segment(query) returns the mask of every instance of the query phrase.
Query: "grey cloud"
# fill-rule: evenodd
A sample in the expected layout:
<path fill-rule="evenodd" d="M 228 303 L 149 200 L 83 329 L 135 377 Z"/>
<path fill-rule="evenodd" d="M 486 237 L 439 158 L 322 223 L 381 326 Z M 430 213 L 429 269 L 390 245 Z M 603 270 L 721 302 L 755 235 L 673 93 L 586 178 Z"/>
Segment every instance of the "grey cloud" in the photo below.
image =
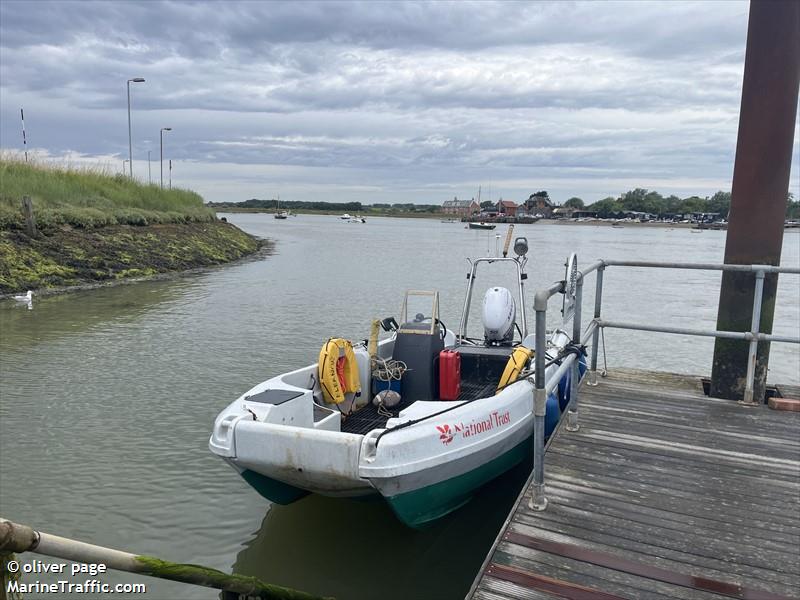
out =
<path fill-rule="evenodd" d="M 158 128 L 173 126 L 166 143 L 169 157 L 211 174 L 213 165 L 229 165 L 227 173 L 239 173 L 238 188 L 286 171 L 295 190 L 309 190 L 300 184 L 305 175 L 321 186 L 324 176 L 345 195 L 360 185 L 385 190 L 446 190 L 482 178 L 506 181 L 521 190 L 528 179 L 550 177 L 568 187 L 571 181 L 684 178 L 729 180 L 734 147 L 746 28 L 747 3 L 446 2 L 1 2 L 0 10 L 0 146 L 18 147 L 18 106 L 25 106 L 31 140 L 54 154 L 72 149 L 90 155 L 127 156 L 125 79 L 146 76 L 147 83 L 133 86 L 134 155 L 139 162 L 158 149 Z M 208 187 L 218 193 L 226 181 L 216 181 Z"/>
<path fill-rule="evenodd" d="M 0 11 L 6 28 L 5 43 L 11 47 L 41 43 L 63 44 L 78 36 L 98 33 L 105 38 L 124 45 L 134 40 L 153 40 L 152 46 L 193 55 L 212 55 L 222 47 L 259 54 L 269 47 L 285 43 L 298 44 L 326 41 L 339 45 L 354 45 L 372 48 L 451 48 L 461 50 L 479 50 L 510 45 L 531 45 L 581 41 L 621 47 L 646 56 L 698 52 L 735 43 L 743 31 L 740 16 L 746 13 L 746 3 L 716 2 L 688 3 L 639 3 L 634 10 L 629 3 L 593 2 L 497 2 L 295 2 L 101 2 L 92 3 L 59 1 L 30 3 L 6 1 Z M 713 26 L 714 36 L 706 35 Z"/>

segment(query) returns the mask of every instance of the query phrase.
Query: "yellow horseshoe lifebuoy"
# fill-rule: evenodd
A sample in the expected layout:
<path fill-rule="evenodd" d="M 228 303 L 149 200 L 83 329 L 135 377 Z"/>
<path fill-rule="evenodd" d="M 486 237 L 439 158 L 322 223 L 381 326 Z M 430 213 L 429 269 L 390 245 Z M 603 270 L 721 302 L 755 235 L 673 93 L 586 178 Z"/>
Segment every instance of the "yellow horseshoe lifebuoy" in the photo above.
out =
<path fill-rule="evenodd" d="M 325 402 L 339 404 L 346 399 L 346 393 L 359 393 L 361 389 L 358 366 L 351 341 L 340 338 L 330 338 L 320 349 L 318 368 L 320 384 Z"/>

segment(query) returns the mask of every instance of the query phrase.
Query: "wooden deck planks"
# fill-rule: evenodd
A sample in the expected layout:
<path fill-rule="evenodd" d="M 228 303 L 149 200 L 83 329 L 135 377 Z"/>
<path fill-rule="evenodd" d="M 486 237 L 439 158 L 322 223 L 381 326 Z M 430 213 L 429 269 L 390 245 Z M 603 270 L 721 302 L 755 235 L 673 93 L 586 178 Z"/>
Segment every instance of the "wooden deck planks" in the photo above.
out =
<path fill-rule="evenodd" d="M 529 488 L 519 498 L 474 584 L 469 597 L 497 600 L 512 598 L 580 598 L 587 597 L 711 600 L 718 598 L 800 598 L 800 413 L 773 411 L 765 407 L 745 408 L 734 402 L 704 397 L 700 377 L 630 370 L 613 371 L 595 387 L 581 386 L 580 432 L 557 431 L 548 448 L 545 463 L 548 509 L 541 513 L 528 509 Z M 794 392 L 797 386 L 778 386 Z"/>

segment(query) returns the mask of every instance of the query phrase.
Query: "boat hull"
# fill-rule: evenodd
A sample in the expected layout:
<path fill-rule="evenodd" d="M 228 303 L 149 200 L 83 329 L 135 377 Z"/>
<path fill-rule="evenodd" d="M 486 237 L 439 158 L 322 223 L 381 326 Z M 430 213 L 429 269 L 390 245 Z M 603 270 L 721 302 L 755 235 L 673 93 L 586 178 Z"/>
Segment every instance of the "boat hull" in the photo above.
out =
<path fill-rule="evenodd" d="M 465 462 L 478 464 L 469 464 L 464 471 L 454 475 L 459 469 L 458 465 L 449 465 L 438 473 L 420 473 L 417 477 L 435 481 L 422 487 L 383 498 L 400 521 L 409 527 L 416 529 L 424 528 L 467 503 L 480 488 L 531 456 L 531 438 L 529 434 L 525 439 L 517 442 L 511 447 L 500 452 L 497 456 L 482 462 L 483 457 L 473 457 Z M 239 473 L 245 481 L 264 498 L 276 504 L 287 505 L 308 496 L 312 492 L 261 474 L 248 468 Z M 380 489 L 369 492 L 364 491 L 354 498 L 380 495 Z M 395 487 L 402 482 L 384 482 L 386 487 Z"/>
<path fill-rule="evenodd" d="M 527 456 L 531 456 L 531 438 L 528 437 L 502 453 L 486 462 L 457 475 L 418 489 L 385 498 L 399 520 L 409 527 L 417 529 L 426 527 L 438 519 L 456 510 L 468 502 L 479 488 L 506 472 L 524 460 Z"/>
<path fill-rule="evenodd" d="M 467 401 L 415 401 L 380 426 L 364 434 L 341 431 L 341 413 L 315 403 L 315 389 L 306 386 L 318 371 L 316 363 L 261 383 L 233 402 L 217 417 L 208 448 L 228 463 L 258 494 L 276 504 L 290 504 L 311 493 L 334 497 L 383 498 L 403 524 L 419 529 L 461 507 L 483 486 L 529 456 L 533 429 L 533 383 L 524 378 L 491 395 Z M 544 435 L 552 433 L 562 414 L 557 391 L 547 398 Z M 359 347 L 354 351 L 364 379 L 361 387 L 368 389 L 368 349 Z M 393 347 L 382 342 L 378 352 L 388 356 Z M 565 344 L 555 340 L 554 349 Z"/>
<path fill-rule="evenodd" d="M 264 498 L 281 505 L 293 503 L 311 493 L 336 497 L 382 497 L 402 523 L 412 528 L 422 528 L 464 505 L 479 488 L 510 469 L 530 455 L 533 430 L 532 403 L 529 382 L 521 381 L 493 397 L 476 402 L 408 428 L 402 428 L 379 439 L 374 435 L 363 436 L 310 430 L 241 419 L 235 425 L 235 455 L 226 458 L 248 484 Z M 558 424 L 561 413 L 557 394 L 552 394 L 547 403 L 546 435 Z M 444 406 L 444 402 L 430 402 L 431 407 Z"/>
<path fill-rule="evenodd" d="M 282 505 L 288 505 L 312 493 L 311 492 L 256 472 L 249 469 L 244 469 L 240 474 L 245 481 L 257 492 L 263 497 L 271 502 Z"/>

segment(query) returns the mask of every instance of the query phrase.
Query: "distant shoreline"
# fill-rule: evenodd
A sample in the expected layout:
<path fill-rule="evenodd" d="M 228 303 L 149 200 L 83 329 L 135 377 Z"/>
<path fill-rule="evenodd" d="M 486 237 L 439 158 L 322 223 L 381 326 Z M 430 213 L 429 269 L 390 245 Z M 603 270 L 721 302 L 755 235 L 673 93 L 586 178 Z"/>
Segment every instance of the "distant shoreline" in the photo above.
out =
<path fill-rule="evenodd" d="M 620 225 L 618 228 L 631 227 L 648 227 L 689 229 L 696 227 L 696 223 L 675 223 L 659 221 L 640 222 L 630 221 L 597 220 L 579 221 L 568 219 L 540 219 L 534 225 L 559 226 L 607 226 Z M 358 215 L 368 218 L 376 217 L 399 218 L 432 219 L 436 220 L 455 219 L 460 223 L 460 218 L 441 213 L 374 213 L 362 210 Z M 274 214 L 275 210 L 254 208 L 226 209 L 222 210 L 216 209 L 217 214 L 257 213 L 268 214 Z M 340 211 L 303 210 L 294 212 L 299 215 L 305 214 L 329 216 L 342 216 Z M 485 221 L 476 218 L 473 222 L 485 222 L 495 224 L 499 226 L 512 224 L 503 222 Z"/>
<path fill-rule="evenodd" d="M 619 228 L 631 227 L 644 228 L 673 228 L 690 229 L 694 228 L 698 225 L 694 223 L 685 223 L 677 222 L 675 223 L 660 221 L 638 222 L 634 221 L 621 221 L 621 222 L 597 220 L 598 221 L 575 221 L 567 219 L 559 220 L 539 220 L 537 224 L 553 225 L 588 226 L 601 226 L 612 227 L 617 224 Z"/>
<path fill-rule="evenodd" d="M 387 213 L 361 210 L 351 216 L 359 215 L 365 218 L 376 217 L 401 218 L 444 219 L 453 217 L 439 213 L 403 212 L 395 212 Z M 242 213 L 254 213 L 275 214 L 277 211 L 273 209 L 251 208 L 238 208 L 234 209 L 226 207 L 221 207 L 211 206 L 217 214 L 221 214 L 229 213 L 233 214 Z M 319 215 L 340 216 L 344 215 L 343 211 L 327 210 L 300 209 L 302 210 L 293 210 L 289 212 L 299 215 L 304 214 Z"/>

